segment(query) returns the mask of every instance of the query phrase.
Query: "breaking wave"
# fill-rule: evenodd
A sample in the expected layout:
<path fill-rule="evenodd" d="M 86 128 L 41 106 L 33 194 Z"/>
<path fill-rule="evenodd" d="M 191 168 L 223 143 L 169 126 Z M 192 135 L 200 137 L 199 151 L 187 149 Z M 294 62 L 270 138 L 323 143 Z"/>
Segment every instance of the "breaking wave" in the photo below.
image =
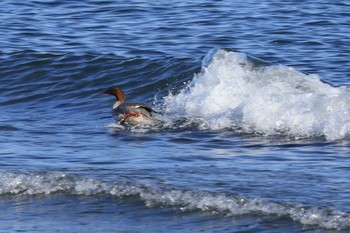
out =
<path fill-rule="evenodd" d="M 243 132 L 271 135 L 286 135 L 296 138 L 321 136 L 329 140 L 336 140 L 348 138 L 350 134 L 350 91 L 348 87 L 334 87 L 322 81 L 319 76 L 313 74 L 309 75 L 298 71 L 291 67 L 280 65 L 268 65 L 252 59 L 245 54 L 221 49 L 208 54 L 203 62 L 202 71 L 194 76 L 193 80 L 176 94 L 170 94 L 164 98 L 165 114 L 175 117 L 199 118 L 202 122 L 201 127 L 214 130 L 230 128 L 243 130 Z"/>
<path fill-rule="evenodd" d="M 315 225 L 324 228 L 341 230 L 350 228 L 350 214 L 345 212 L 315 207 L 305 206 L 301 204 L 289 204 L 281 203 L 255 198 L 248 198 L 231 194 L 194 190 L 185 190 L 178 188 L 165 187 L 161 188 L 151 185 L 146 186 L 141 184 L 123 181 L 115 182 L 109 182 L 83 177 L 68 175 L 62 172 L 40 173 L 41 174 L 29 173 L 0 172 L 0 195 L 51 195 L 55 194 L 84 195 L 88 196 L 99 195 L 110 195 L 119 198 L 133 197 L 142 200 L 148 208 L 169 207 L 179 209 L 183 211 L 204 211 L 213 214 L 219 214 L 227 216 L 254 215 L 273 215 L 281 217 L 287 217 L 302 224 L 309 225 Z"/>

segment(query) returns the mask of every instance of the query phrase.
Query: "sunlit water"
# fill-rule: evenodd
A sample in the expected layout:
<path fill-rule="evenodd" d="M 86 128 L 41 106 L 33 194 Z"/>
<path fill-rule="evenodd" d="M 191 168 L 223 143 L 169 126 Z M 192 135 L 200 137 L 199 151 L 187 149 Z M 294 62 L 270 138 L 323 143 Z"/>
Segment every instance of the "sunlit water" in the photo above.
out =
<path fill-rule="evenodd" d="M 140 1 L 119 2 L 90 0 L 77 3 L 69 1 L 31 1 L 20 3 L 4 1 L 0 9 L 0 76 L 1 80 L 0 153 L 0 232 L 284 232 L 348 232 L 350 228 L 350 201 L 349 156 L 350 114 L 349 5 L 346 1 L 334 3 L 323 1 L 312 3 L 246 1 L 242 3 L 227 1 L 212 2 L 200 1 L 163 3 Z M 157 111 L 156 117 L 163 121 L 161 125 L 126 129 L 115 123 L 110 114 L 114 99 L 99 93 L 114 84 L 121 86 L 127 94 L 128 100 L 146 103 Z"/>

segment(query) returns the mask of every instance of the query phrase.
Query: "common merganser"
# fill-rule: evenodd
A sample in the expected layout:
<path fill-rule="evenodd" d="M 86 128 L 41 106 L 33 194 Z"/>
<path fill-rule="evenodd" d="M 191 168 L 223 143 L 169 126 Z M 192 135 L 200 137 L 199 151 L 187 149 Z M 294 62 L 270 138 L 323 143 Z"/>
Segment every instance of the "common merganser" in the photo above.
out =
<path fill-rule="evenodd" d="M 113 106 L 112 111 L 113 118 L 117 120 L 120 124 L 125 125 L 129 125 L 134 126 L 140 124 L 154 124 L 158 121 L 152 117 L 152 113 L 155 112 L 154 110 L 144 104 L 136 103 L 124 103 L 126 96 L 120 87 L 112 87 L 101 93 L 112 95 L 116 97 L 116 101 Z"/>

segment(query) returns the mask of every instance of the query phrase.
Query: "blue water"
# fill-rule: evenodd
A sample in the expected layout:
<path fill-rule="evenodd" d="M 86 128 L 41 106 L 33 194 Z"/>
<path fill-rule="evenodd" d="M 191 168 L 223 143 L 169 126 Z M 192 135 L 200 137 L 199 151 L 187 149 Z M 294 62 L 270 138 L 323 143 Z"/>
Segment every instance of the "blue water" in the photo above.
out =
<path fill-rule="evenodd" d="M 346 1 L 283 1 L 191 1 L 154 2 L 142 1 L 53 1 L 43 0 L 19 2 L 4 0 L 0 9 L 0 132 L 0 232 L 288 232 L 350 232 L 350 158 L 349 154 L 350 124 L 350 4 Z M 143 102 L 156 109 L 163 124 L 152 127 L 146 126 L 124 129 L 112 120 L 111 111 L 114 99 L 99 92 L 116 85 L 121 86 L 128 96 L 128 101 Z"/>

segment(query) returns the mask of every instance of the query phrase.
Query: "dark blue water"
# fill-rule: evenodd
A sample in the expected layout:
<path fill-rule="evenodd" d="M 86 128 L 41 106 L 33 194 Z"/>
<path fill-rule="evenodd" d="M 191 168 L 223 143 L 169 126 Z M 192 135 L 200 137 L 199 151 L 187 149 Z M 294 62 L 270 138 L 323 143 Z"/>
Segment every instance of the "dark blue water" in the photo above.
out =
<path fill-rule="evenodd" d="M 218 1 L 164 2 L 130 1 L 48 1 L 44 0 L 20 2 L 4 0 L 0 9 L 0 132 L 0 232 L 348 232 L 350 228 L 350 142 L 350 4 L 346 1 L 283 1 Z M 114 85 L 122 86 L 130 101 L 143 102 L 157 110 L 163 125 L 122 129 L 111 117 L 112 98 L 99 93 Z"/>

